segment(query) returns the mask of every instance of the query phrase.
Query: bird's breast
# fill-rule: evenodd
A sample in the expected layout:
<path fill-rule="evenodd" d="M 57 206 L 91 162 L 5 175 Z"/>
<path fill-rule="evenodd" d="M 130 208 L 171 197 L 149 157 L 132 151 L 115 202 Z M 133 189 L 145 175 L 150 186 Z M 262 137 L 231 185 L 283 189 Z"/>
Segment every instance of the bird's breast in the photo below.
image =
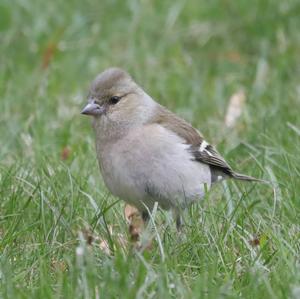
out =
<path fill-rule="evenodd" d="M 138 205 L 143 202 L 151 206 L 155 201 L 159 202 L 161 206 L 167 209 L 173 206 L 186 205 L 197 198 L 203 196 L 206 183 L 210 187 L 210 171 L 208 166 L 199 162 L 193 160 L 188 150 L 188 146 L 182 142 L 180 138 L 170 133 L 165 128 L 154 126 L 150 126 L 141 128 L 132 132 L 125 137 L 118 140 L 117 142 L 109 144 L 97 144 L 97 154 L 101 171 L 104 181 L 111 192 L 115 195 L 134 204 Z"/>

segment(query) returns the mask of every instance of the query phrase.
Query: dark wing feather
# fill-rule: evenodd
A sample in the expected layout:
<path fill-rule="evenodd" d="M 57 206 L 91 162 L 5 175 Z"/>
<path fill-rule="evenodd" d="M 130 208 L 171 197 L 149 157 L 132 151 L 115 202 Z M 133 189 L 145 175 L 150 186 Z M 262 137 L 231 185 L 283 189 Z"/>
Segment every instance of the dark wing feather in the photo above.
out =
<path fill-rule="evenodd" d="M 224 159 L 217 151 L 214 147 L 206 142 L 200 132 L 195 129 L 191 125 L 181 118 L 177 116 L 162 106 L 158 105 L 155 115 L 149 122 L 159 124 L 162 126 L 178 135 L 185 140 L 186 144 L 190 144 L 190 151 L 195 159 L 195 160 L 209 165 L 211 169 L 212 173 L 212 181 L 216 180 L 219 175 L 223 178 L 227 176 L 242 180 L 253 181 L 261 181 L 261 180 L 245 175 L 240 174 L 236 173 Z"/>
<path fill-rule="evenodd" d="M 266 181 L 262 180 L 246 175 L 235 172 L 230 166 L 217 151 L 214 147 L 209 144 L 207 145 L 206 145 L 205 149 L 201 151 L 199 150 L 194 151 L 193 153 L 196 159 L 197 160 L 210 165 L 211 170 L 212 174 L 212 182 L 218 181 L 219 180 L 219 176 L 221 176 L 221 179 L 226 178 L 226 176 L 228 176 L 239 180 L 250 181 L 255 181 L 263 183 L 266 183 Z"/>
<path fill-rule="evenodd" d="M 196 159 L 197 160 L 207 164 L 221 170 L 228 175 L 232 176 L 234 172 L 233 171 L 231 167 L 229 165 L 222 157 L 212 145 L 208 144 L 201 152 L 199 149 L 201 145 L 197 147 L 193 146 L 191 147 L 191 151 Z"/>

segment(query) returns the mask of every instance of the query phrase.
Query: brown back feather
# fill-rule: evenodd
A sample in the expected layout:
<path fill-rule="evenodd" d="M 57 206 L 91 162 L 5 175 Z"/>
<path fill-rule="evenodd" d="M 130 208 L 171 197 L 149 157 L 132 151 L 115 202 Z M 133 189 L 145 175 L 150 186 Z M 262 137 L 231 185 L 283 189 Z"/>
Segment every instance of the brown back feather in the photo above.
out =
<path fill-rule="evenodd" d="M 186 141 L 186 143 L 192 146 L 199 147 L 204 139 L 198 131 L 192 127 L 193 126 L 167 109 L 160 105 L 158 105 L 153 117 L 149 123 L 154 123 L 159 124 L 165 128 L 175 133 Z"/>
<path fill-rule="evenodd" d="M 154 123 L 159 124 L 165 128 L 173 132 L 185 140 L 186 144 L 190 145 L 190 150 L 195 160 L 209 165 L 212 173 L 212 178 L 219 177 L 217 176 L 223 174 L 223 178 L 227 176 L 241 180 L 255 181 L 259 181 L 261 180 L 252 177 L 236 173 L 218 152 L 212 145 L 208 144 L 207 145 L 204 150 L 200 151 L 199 148 L 204 140 L 204 139 L 200 132 L 193 128 L 191 124 L 187 123 L 187 122 L 170 111 L 162 106 L 158 105 L 153 117 L 150 119 L 149 123 Z"/>

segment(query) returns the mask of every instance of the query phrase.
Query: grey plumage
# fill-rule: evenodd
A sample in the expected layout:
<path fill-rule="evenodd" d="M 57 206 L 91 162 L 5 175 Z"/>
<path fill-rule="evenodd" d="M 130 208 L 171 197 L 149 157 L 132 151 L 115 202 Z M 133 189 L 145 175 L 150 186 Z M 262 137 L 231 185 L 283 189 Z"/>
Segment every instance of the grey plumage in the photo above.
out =
<path fill-rule="evenodd" d="M 163 209 L 172 209 L 176 211 L 185 207 L 203 196 L 212 183 L 228 178 L 249 181 L 262 181 L 255 178 L 235 172 L 213 146 L 208 143 L 198 131 L 185 121 L 157 103 L 139 87 L 125 71 L 116 68 L 112 68 L 105 71 L 97 77 L 91 86 L 89 97 L 89 103 L 82 112 L 93 116 L 93 125 L 96 136 L 96 150 L 100 168 L 104 181 L 111 192 L 115 195 L 134 205 L 142 211 L 145 211 L 145 205 L 151 210 L 156 200 Z"/>

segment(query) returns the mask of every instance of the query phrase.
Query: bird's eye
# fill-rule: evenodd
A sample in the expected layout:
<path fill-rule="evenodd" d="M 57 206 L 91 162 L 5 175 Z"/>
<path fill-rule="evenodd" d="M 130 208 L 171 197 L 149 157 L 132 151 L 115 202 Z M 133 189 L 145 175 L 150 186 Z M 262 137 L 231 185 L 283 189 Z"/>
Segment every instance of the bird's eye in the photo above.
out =
<path fill-rule="evenodd" d="M 109 103 L 113 105 L 117 104 L 120 100 L 122 98 L 118 96 L 113 96 L 109 99 Z"/>

